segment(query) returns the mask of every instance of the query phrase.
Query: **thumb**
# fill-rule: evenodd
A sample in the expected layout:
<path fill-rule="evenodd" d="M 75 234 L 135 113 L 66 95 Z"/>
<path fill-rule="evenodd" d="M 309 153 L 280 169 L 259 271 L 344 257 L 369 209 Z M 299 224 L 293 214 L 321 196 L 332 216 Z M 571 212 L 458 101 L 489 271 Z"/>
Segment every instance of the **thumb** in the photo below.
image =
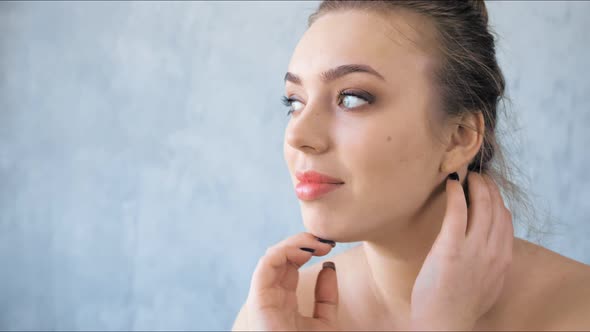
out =
<path fill-rule="evenodd" d="M 454 173 L 456 177 L 450 176 L 446 181 L 446 209 L 440 234 L 442 236 L 453 243 L 456 242 L 461 242 L 465 237 L 468 219 L 467 204 L 463 188 L 458 179 L 458 175 Z"/>
<path fill-rule="evenodd" d="M 322 320 L 327 323 L 332 324 L 336 322 L 338 302 L 338 291 L 337 276 L 334 263 L 328 261 L 323 264 L 322 270 L 321 270 L 318 275 L 315 288 L 315 301 L 313 318 L 316 318 Z"/>

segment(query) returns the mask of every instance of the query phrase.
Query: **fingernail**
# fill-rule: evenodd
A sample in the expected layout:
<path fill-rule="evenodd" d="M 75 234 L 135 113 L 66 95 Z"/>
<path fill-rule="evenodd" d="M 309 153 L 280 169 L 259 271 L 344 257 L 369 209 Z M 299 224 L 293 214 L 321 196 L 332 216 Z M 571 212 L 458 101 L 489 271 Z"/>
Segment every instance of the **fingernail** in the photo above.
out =
<path fill-rule="evenodd" d="M 449 179 L 459 181 L 459 176 L 457 172 L 454 172 L 448 175 L 448 177 Z"/>
<path fill-rule="evenodd" d="M 334 241 L 330 240 L 328 240 L 317 237 L 317 240 L 323 243 L 325 243 L 329 244 L 333 247 L 335 247 L 336 243 Z"/>
<path fill-rule="evenodd" d="M 313 253 L 315 252 L 315 249 L 303 247 L 300 247 L 301 250 Z"/>
<path fill-rule="evenodd" d="M 330 261 L 327 261 L 323 263 L 322 268 L 330 268 L 334 270 L 335 272 L 336 270 L 335 265 L 334 263 Z"/>

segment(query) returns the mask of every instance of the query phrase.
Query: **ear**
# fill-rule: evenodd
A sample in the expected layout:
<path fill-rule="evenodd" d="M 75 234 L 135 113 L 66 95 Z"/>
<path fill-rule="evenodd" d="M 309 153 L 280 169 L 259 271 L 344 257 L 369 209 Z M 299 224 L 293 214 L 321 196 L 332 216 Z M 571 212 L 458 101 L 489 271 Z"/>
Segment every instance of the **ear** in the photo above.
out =
<path fill-rule="evenodd" d="M 446 174 L 461 170 L 467 167 L 479 150 L 483 142 L 485 127 L 484 117 L 482 112 L 467 112 L 457 121 L 450 121 L 447 133 L 447 140 L 448 144 L 440 165 L 440 171 Z"/>

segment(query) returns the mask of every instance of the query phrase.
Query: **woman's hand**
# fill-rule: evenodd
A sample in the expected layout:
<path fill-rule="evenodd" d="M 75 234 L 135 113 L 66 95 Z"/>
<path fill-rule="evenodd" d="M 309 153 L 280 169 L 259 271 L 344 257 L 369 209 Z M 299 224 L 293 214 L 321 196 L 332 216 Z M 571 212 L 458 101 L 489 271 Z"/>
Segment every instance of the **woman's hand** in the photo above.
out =
<path fill-rule="evenodd" d="M 411 303 L 412 329 L 471 330 L 479 318 L 488 311 L 498 298 L 504 283 L 505 275 L 512 259 L 513 235 L 512 215 L 505 206 L 497 186 L 490 178 L 469 172 L 468 179 L 470 206 L 468 211 L 462 186 L 459 181 L 448 179 L 446 184 L 447 202 L 446 212 L 440 232 L 420 271 L 413 288 Z"/>
<path fill-rule="evenodd" d="M 298 269 L 313 256 L 323 256 L 330 252 L 335 244 L 334 242 L 328 243 L 320 242 L 318 238 L 309 233 L 300 233 L 286 239 L 267 250 L 264 256 L 260 258 L 253 276 L 247 302 L 248 325 L 251 330 L 265 331 L 288 330 L 292 331 L 303 330 L 337 330 L 336 318 L 338 298 L 337 278 L 335 268 L 324 267 L 318 275 L 315 288 L 315 301 L 313 317 L 305 317 L 300 314 L 296 294 L 299 276 Z"/>

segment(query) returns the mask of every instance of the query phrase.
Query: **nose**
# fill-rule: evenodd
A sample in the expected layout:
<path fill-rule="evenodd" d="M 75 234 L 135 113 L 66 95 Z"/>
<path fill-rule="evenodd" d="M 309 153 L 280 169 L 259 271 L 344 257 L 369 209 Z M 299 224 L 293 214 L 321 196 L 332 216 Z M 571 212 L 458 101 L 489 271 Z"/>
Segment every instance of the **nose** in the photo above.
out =
<path fill-rule="evenodd" d="M 320 154 L 326 151 L 329 147 L 329 134 L 330 120 L 329 113 L 326 108 L 318 105 L 314 106 L 310 102 L 306 107 L 292 116 L 285 132 L 285 139 L 287 144 L 293 148 L 306 153 Z"/>

